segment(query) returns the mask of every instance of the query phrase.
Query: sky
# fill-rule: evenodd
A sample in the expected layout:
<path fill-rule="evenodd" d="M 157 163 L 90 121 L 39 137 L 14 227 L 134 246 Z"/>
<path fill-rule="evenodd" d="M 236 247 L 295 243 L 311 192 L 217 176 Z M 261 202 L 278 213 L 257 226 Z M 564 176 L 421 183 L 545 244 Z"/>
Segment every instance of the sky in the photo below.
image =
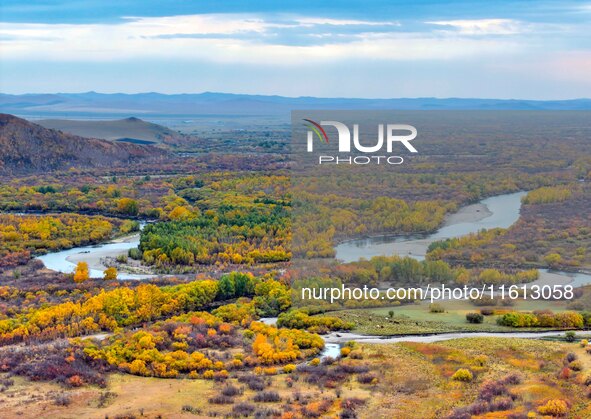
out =
<path fill-rule="evenodd" d="M 449 97 L 537 99 L 566 99 L 591 97 L 591 1 L 398 1 L 394 0 L 336 1 L 304 1 L 104 0 L 2 0 L 0 7 L 0 92 L 13 94 L 98 91 L 107 93 L 122 92 L 198 93 L 206 91 L 291 96 L 386 98 L 411 97 Z"/>

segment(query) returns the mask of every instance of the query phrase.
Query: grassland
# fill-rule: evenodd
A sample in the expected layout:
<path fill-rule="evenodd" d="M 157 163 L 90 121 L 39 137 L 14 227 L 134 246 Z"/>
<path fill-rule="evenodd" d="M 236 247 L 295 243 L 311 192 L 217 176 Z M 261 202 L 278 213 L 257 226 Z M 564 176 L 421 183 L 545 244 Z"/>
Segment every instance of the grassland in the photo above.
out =
<path fill-rule="evenodd" d="M 472 415 L 475 418 L 493 418 L 524 417 L 530 412 L 536 417 L 542 417 L 538 412 L 538 408 L 551 399 L 568 400 L 570 405 L 569 417 L 590 417 L 591 406 L 585 396 L 585 388 L 579 384 L 580 374 L 573 374 L 567 379 L 558 378 L 557 374 L 563 367 L 563 359 L 567 351 L 576 353 L 587 369 L 591 366 L 591 357 L 576 344 L 561 344 L 521 339 L 472 338 L 448 341 L 440 344 L 405 343 L 392 345 L 363 345 L 363 351 L 369 361 L 380 366 L 382 373 L 373 397 L 363 411 L 362 417 L 383 417 L 434 418 L 463 416 L 447 416 L 455 409 L 475 404 L 482 393 L 483 384 L 500 380 L 519 370 L 519 383 L 506 386 L 508 397 L 514 399 L 509 409 Z M 468 368 L 474 373 L 474 379 L 469 382 L 460 382 L 449 379 L 458 368 Z"/>
<path fill-rule="evenodd" d="M 497 325 L 496 321 L 497 315 L 485 316 L 483 324 L 472 324 L 467 322 L 466 317 L 467 313 L 480 311 L 480 307 L 475 307 L 468 301 L 454 300 L 441 303 L 445 310 L 441 313 L 432 313 L 429 308 L 430 303 L 425 301 L 415 304 L 392 307 L 385 307 L 366 309 L 359 309 L 343 310 L 331 312 L 327 315 L 334 316 L 355 324 L 353 332 L 362 334 L 383 336 L 439 333 L 469 331 L 500 332 L 516 332 L 515 328 Z M 499 310 L 516 311 L 551 310 L 555 312 L 565 311 L 566 307 L 563 301 L 550 301 L 516 300 L 514 306 L 505 308 L 498 307 Z M 519 331 L 535 330 L 539 331 L 543 328 L 520 328 Z M 394 316 L 390 317 L 389 312 L 394 311 Z"/>
<path fill-rule="evenodd" d="M 462 412 L 483 410 L 481 414 L 473 414 L 472 418 L 544 417 L 538 411 L 550 400 L 564 400 L 567 406 L 566 417 L 587 418 L 591 413 L 583 380 L 591 370 L 591 357 L 578 342 L 566 343 L 519 339 L 481 338 L 464 338 L 436 344 L 404 343 L 381 345 L 356 345 L 351 355 L 331 365 L 309 366 L 291 373 L 264 377 L 266 387 L 278 393 L 280 401 L 264 403 L 264 407 L 257 406 L 257 411 L 286 418 L 313 417 L 338 417 L 349 405 L 359 418 L 460 418 Z M 109 375 L 106 388 L 90 387 L 67 389 L 53 383 L 30 383 L 19 377 L 13 377 L 14 384 L 5 388 L 0 395 L 0 415 L 4 418 L 21 417 L 100 418 L 111 417 L 182 418 L 222 416 L 232 413 L 237 405 L 252 403 L 258 393 L 232 377 L 224 385 L 213 381 L 148 378 L 114 373 Z M 323 378 L 342 366 L 368 368 L 371 381 L 361 379 L 360 375 L 350 374 L 334 381 Z M 221 387 L 230 385 L 238 386 L 242 391 L 227 404 L 210 403 Z M 471 371 L 472 380 L 460 381 L 451 378 L 460 367 Z M 568 353 L 577 358 L 578 366 L 566 360 Z M 57 400 L 68 400 L 67 406 L 59 406 Z M 493 388 L 493 397 L 486 392 Z"/>
<path fill-rule="evenodd" d="M 224 385 L 214 381 L 166 379 L 143 377 L 113 373 L 109 378 L 106 388 L 89 387 L 65 390 L 58 384 L 43 382 L 33 384 L 19 377 L 14 378 L 14 385 L 5 390 L 0 397 L 0 416 L 4 419 L 20 417 L 24 418 L 57 417 L 66 419 L 89 418 L 103 419 L 109 417 L 129 418 L 136 417 L 155 418 L 222 417 L 232 414 L 234 405 L 251 402 L 258 392 L 245 387 L 235 379 L 230 379 Z M 310 385 L 302 379 L 296 382 L 285 374 L 266 378 L 268 387 L 279 394 L 280 401 L 264 403 L 258 410 L 261 417 L 274 417 L 283 410 L 285 403 L 313 407 L 314 401 L 331 400 L 326 414 L 330 417 L 338 417 L 340 402 L 336 389 L 325 389 Z M 235 398 L 233 403 L 225 404 L 211 403 L 209 400 L 216 395 L 221 387 L 233 385 L 242 389 L 244 393 Z M 338 391 L 342 398 L 352 398 L 369 399 L 371 387 L 352 381 L 347 387 Z M 59 406 L 57 400 L 69 400 L 67 405 Z"/>

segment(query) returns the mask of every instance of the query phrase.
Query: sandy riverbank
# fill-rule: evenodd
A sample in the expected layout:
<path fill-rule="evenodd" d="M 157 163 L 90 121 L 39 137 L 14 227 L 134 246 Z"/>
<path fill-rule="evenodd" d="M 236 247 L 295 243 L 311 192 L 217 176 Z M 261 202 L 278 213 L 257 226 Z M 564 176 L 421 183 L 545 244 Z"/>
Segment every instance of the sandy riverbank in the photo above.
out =
<path fill-rule="evenodd" d="M 444 226 L 448 226 L 458 224 L 472 222 L 477 222 L 482 220 L 492 215 L 493 214 L 485 204 L 479 203 L 474 204 L 463 207 L 461 207 L 458 212 L 448 215 L 445 220 Z"/>
<path fill-rule="evenodd" d="M 90 269 L 103 270 L 108 267 L 102 262 L 107 258 L 115 258 L 120 255 L 128 255 L 128 248 L 118 249 L 102 248 L 97 248 L 88 253 L 82 252 L 69 255 L 65 258 L 68 262 L 75 264 L 82 261 L 88 263 Z M 139 233 L 134 233 L 134 234 L 113 239 L 110 243 L 118 243 L 139 244 Z"/>

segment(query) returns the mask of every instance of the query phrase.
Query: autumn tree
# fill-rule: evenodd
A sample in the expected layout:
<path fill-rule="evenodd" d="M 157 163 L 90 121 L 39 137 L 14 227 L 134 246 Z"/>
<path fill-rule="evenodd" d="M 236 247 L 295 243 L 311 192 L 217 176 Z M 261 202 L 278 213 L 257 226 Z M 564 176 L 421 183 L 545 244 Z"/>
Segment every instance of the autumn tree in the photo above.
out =
<path fill-rule="evenodd" d="M 106 280 L 116 280 L 117 278 L 118 272 L 116 268 L 111 266 L 112 267 L 108 267 L 104 272 L 103 271 L 104 275 L 103 279 Z"/>
<path fill-rule="evenodd" d="M 82 261 L 76 265 L 76 266 L 74 274 L 74 280 L 75 282 L 80 283 L 85 281 L 89 279 L 89 268 L 87 263 Z"/>
<path fill-rule="evenodd" d="M 131 215 L 133 216 L 139 214 L 139 207 L 137 201 L 130 198 L 122 198 L 117 201 L 117 211 L 123 214 Z"/>
<path fill-rule="evenodd" d="M 544 257 L 544 260 L 548 265 L 549 266 L 553 268 L 558 266 L 561 263 L 562 259 L 561 255 L 556 253 L 550 253 Z"/>

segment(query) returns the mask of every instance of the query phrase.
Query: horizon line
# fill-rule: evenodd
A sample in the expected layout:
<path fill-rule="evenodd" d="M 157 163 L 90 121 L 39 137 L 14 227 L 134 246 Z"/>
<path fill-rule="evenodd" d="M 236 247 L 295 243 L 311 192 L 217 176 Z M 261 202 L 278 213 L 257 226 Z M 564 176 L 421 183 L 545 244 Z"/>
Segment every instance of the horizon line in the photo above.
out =
<path fill-rule="evenodd" d="M 243 93 L 212 91 L 170 93 L 166 93 L 154 91 L 143 91 L 130 93 L 126 92 L 99 92 L 92 90 L 87 91 L 69 92 L 36 92 L 14 93 L 6 93 L 0 91 L 0 95 L 11 96 L 42 95 L 82 95 L 87 94 L 110 95 L 127 95 L 127 96 L 152 94 L 166 96 L 195 95 L 216 94 L 220 95 L 249 96 L 277 97 L 291 99 L 301 99 L 310 98 L 314 99 L 367 100 L 423 100 L 427 99 L 434 100 L 487 100 L 510 101 L 549 102 L 580 101 L 591 100 L 591 97 L 583 97 L 563 99 L 539 99 L 517 98 L 471 97 L 450 96 L 446 97 L 429 96 L 407 97 L 364 97 L 344 96 L 340 97 L 334 96 L 312 96 L 308 95 L 296 96 L 290 96 L 275 94 Z"/>

